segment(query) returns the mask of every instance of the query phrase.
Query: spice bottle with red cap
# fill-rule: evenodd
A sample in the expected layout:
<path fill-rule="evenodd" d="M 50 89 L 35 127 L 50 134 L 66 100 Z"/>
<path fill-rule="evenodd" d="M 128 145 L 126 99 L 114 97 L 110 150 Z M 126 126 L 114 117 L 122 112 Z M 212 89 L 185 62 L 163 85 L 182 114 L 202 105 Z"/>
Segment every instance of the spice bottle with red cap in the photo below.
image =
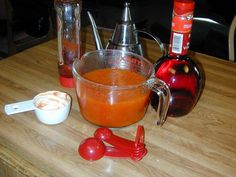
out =
<path fill-rule="evenodd" d="M 55 0 L 54 2 L 54 6 L 57 13 L 57 26 L 58 48 L 58 64 L 59 76 L 60 84 L 65 87 L 74 87 L 74 82 L 72 72 L 72 65 L 75 59 L 80 57 L 81 55 L 80 44 L 81 43 L 80 38 L 80 27 L 81 21 L 80 23 L 81 17 L 80 18 L 81 10 L 81 1 L 79 0 Z"/>
<path fill-rule="evenodd" d="M 193 20 L 193 13 L 195 4 L 193 0 L 174 0 L 174 5 L 172 17 L 171 30 L 171 34 L 168 54 L 167 54 L 155 62 L 155 76 L 160 79 L 164 81 L 169 86 L 171 93 L 170 104 L 168 112 L 168 116 L 175 117 L 183 116 L 189 113 L 194 107 L 199 99 L 202 88 L 203 82 L 202 72 L 199 67 L 188 55 L 188 51 L 190 43 L 191 32 Z M 151 96 L 151 104 L 155 109 L 158 105 L 155 101 L 157 96 L 153 93 Z"/>

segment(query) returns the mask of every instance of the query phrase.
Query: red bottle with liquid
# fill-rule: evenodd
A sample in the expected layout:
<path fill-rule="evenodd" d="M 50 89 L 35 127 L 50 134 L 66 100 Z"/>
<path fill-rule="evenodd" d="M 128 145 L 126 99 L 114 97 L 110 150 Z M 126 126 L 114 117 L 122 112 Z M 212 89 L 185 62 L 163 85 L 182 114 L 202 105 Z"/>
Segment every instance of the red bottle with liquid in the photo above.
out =
<path fill-rule="evenodd" d="M 195 62 L 187 55 L 189 47 L 190 41 L 190 37 L 193 19 L 194 1 L 192 0 L 174 0 L 174 6 L 172 19 L 171 30 L 171 36 L 170 41 L 169 50 L 168 54 L 159 59 L 155 64 L 156 77 L 166 82 L 170 89 L 171 93 L 171 97 L 170 104 L 168 112 L 168 116 L 176 117 L 183 116 L 187 114 L 193 109 L 199 98 L 201 92 L 202 86 L 202 75 L 201 71 Z M 155 102 L 157 96 L 153 94 L 151 100 L 151 104 L 155 109 L 159 103 Z"/>

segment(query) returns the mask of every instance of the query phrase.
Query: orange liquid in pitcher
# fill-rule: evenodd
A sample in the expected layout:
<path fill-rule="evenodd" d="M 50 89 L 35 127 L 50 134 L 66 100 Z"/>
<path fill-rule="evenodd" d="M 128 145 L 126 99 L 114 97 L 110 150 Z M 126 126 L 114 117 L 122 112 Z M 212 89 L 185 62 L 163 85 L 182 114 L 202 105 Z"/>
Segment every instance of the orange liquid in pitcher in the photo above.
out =
<path fill-rule="evenodd" d="M 129 89 L 118 89 L 111 90 L 111 88 L 107 88 L 95 87 L 87 84 L 83 82 L 80 82 L 79 87 L 79 91 L 78 95 L 81 114 L 89 121 L 97 125 L 109 127 L 120 127 L 129 125 L 134 123 L 141 119 L 144 115 L 149 101 L 150 90 L 141 86 L 135 88 Z M 126 86 L 138 84 L 142 83 L 145 79 L 142 75 L 128 70 L 116 69 L 112 69 L 101 69 L 89 72 L 83 75 L 83 77 L 91 81 L 105 85 L 112 86 Z"/>

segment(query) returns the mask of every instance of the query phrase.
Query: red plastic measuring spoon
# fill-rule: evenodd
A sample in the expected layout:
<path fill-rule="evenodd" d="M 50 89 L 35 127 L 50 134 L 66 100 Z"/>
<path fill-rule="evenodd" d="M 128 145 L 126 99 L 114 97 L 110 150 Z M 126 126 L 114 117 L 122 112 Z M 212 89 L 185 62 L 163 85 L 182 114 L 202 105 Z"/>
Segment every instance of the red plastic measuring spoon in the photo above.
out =
<path fill-rule="evenodd" d="M 89 138 L 88 138 L 81 142 L 80 146 L 79 147 L 79 153 L 81 156 L 82 157 L 87 160 L 91 160 L 92 161 L 97 160 L 103 157 L 105 153 L 106 149 L 106 148 L 103 142 L 100 140 L 96 138 L 91 138 L 93 137 Z"/>
<path fill-rule="evenodd" d="M 133 141 L 128 140 L 115 135 L 113 133 L 110 129 L 103 127 L 101 128 L 99 128 L 95 131 L 94 136 L 95 137 L 104 141 L 120 149 L 135 151 L 143 150 L 145 148 L 144 141 L 144 130 L 141 128 L 137 129 L 139 130 L 137 134 L 135 142 Z"/>
<path fill-rule="evenodd" d="M 101 140 L 97 138 L 92 137 L 86 139 L 82 142 L 81 143 L 79 147 L 79 153 L 84 159 L 92 161 L 98 160 L 104 156 L 117 157 L 121 157 L 125 158 L 128 157 L 134 160 L 141 160 L 144 155 L 146 154 L 145 152 L 135 153 L 128 153 L 120 150 L 114 147 L 110 146 L 105 146 L 105 145 Z"/>

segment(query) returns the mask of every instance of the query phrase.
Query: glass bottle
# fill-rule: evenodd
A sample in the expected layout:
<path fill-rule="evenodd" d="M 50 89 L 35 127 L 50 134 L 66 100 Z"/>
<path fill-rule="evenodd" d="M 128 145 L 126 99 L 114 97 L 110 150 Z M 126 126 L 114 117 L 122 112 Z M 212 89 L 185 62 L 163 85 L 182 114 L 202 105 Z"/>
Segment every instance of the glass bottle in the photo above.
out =
<path fill-rule="evenodd" d="M 166 82 L 170 89 L 171 93 L 170 106 L 169 105 L 168 116 L 174 117 L 183 116 L 189 113 L 193 108 L 197 102 L 199 98 L 201 92 L 202 86 L 202 74 L 199 68 L 195 62 L 187 55 L 188 53 L 193 18 L 194 2 L 193 0 L 174 0 L 174 7 L 172 16 L 171 33 L 170 41 L 169 50 L 168 54 L 159 59 L 154 65 L 156 73 L 155 74 L 158 78 Z M 153 94 L 151 100 L 151 104 L 155 109 L 159 103 L 155 102 L 157 96 Z"/>
<path fill-rule="evenodd" d="M 72 65 L 75 59 L 81 56 L 80 43 L 81 45 L 80 38 L 80 27 L 81 23 L 80 19 L 81 9 L 81 3 L 79 3 L 79 0 L 56 0 L 54 1 L 54 5 L 57 15 L 57 26 L 58 48 L 58 61 L 59 79 L 62 86 L 67 87 L 74 87 L 74 82 L 72 72 Z"/>

